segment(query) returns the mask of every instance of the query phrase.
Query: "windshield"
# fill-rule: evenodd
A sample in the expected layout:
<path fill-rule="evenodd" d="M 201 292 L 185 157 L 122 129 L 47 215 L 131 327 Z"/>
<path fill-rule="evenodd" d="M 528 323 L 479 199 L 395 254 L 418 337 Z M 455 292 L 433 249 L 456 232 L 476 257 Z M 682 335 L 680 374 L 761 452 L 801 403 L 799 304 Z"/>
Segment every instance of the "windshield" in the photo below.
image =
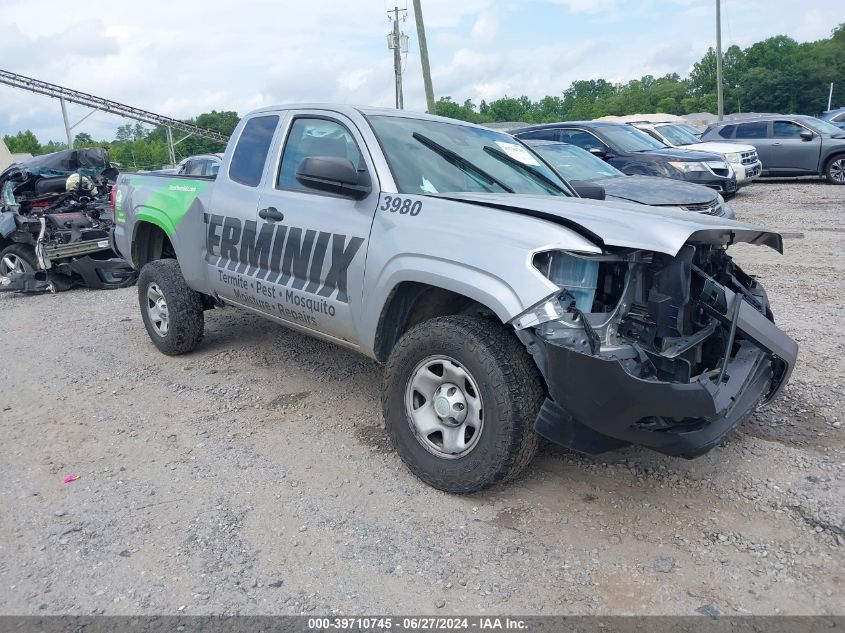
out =
<path fill-rule="evenodd" d="M 690 125 L 686 124 L 672 124 L 676 127 L 685 130 L 689 133 L 694 136 L 700 140 L 700 138 L 702 131 Z"/>
<path fill-rule="evenodd" d="M 367 116 L 380 143 L 400 192 L 410 194 L 428 194 L 466 192 L 510 192 L 522 194 L 570 195 L 566 185 L 557 174 L 521 143 L 510 136 L 491 130 L 453 123 L 384 115 Z"/>
<path fill-rule="evenodd" d="M 601 133 L 621 152 L 637 152 L 664 148 L 667 146 L 662 143 L 642 132 L 628 125 L 620 124 L 622 125 L 607 126 L 600 129 Z"/>
<path fill-rule="evenodd" d="M 841 135 L 845 133 L 842 129 L 832 124 L 813 117 L 806 116 L 808 117 L 799 117 L 798 120 L 809 127 L 820 133 L 830 135 Z"/>
<path fill-rule="evenodd" d="M 572 145 L 561 143 L 541 143 L 535 144 L 528 142 L 530 146 L 557 170 L 568 181 L 586 181 L 609 177 L 615 177 L 624 176 L 624 174 L 603 160 L 580 148 Z"/>
<path fill-rule="evenodd" d="M 701 140 L 684 129 L 674 125 L 661 125 L 656 127 L 657 131 L 674 145 L 678 146 L 683 145 L 697 144 L 701 142 Z"/>

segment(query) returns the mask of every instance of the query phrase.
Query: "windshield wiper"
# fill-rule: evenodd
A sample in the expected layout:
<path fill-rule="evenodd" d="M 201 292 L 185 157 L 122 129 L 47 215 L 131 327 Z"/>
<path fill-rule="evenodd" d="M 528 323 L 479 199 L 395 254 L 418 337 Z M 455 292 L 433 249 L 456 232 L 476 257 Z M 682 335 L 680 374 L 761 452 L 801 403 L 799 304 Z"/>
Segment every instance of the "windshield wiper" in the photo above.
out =
<path fill-rule="evenodd" d="M 556 183 L 551 179 L 541 172 L 530 166 L 525 164 L 509 155 L 500 149 L 490 146 L 483 146 L 485 152 L 506 163 L 517 168 L 535 180 L 541 182 L 554 190 L 564 194 L 570 196 L 570 192 Z"/>
<path fill-rule="evenodd" d="M 417 132 L 413 132 L 412 137 L 426 147 L 433 151 L 455 166 L 471 175 L 474 174 L 484 180 L 489 184 L 493 184 L 501 188 L 508 193 L 515 193 L 514 189 L 504 183 L 480 168 L 455 152 L 439 144 L 435 141 Z"/>

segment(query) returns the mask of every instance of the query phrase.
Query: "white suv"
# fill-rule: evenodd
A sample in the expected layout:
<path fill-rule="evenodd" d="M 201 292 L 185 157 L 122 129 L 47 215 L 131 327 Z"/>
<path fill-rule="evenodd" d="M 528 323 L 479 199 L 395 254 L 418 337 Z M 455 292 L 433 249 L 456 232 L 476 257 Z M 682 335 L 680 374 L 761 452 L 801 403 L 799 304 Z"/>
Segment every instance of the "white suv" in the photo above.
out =
<path fill-rule="evenodd" d="M 760 176 L 762 169 L 762 164 L 758 157 L 756 148 L 751 145 L 741 145 L 734 143 L 729 143 L 702 141 L 683 127 L 673 123 L 631 122 L 630 124 L 670 147 L 676 147 L 722 154 L 730 164 L 735 174 L 738 188 L 747 185 Z"/>

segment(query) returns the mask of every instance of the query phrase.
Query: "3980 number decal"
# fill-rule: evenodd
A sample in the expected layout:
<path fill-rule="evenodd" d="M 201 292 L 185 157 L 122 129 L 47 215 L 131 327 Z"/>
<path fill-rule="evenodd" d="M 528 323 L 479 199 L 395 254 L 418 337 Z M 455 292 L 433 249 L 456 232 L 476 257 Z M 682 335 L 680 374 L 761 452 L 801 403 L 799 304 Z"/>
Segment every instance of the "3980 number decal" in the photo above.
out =
<path fill-rule="evenodd" d="M 413 201 L 407 198 L 403 198 L 396 196 L 385 196 L 383 204 L 379 209 L 383 211 L 388 211 L 405 215 L 409 215 L 413 217 L 417 216 L 421 211 L 424 204 L 420 201 Z"/>

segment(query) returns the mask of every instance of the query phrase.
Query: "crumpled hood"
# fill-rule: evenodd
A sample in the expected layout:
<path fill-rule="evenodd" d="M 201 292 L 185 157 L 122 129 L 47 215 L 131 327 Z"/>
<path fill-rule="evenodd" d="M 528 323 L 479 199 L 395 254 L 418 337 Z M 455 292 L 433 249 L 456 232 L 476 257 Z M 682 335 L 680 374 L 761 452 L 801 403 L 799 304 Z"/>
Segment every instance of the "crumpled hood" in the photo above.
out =
<path fill-rule="evenodd" d="M 750 224 L 678 210 L 657 208 L 639 204 L 540 195 L 467 193 L 448 193 L 437 197 L 537 217 L 561 224 L 578 232 L 600 245 L 640 249 L 664 253 L 674 256 L 686 242 L 725 243 L 744 242 L 768 246 L 782 253 L 782 239 L 779 234 Z"/>
<path fill-rule="evenodd" d="M 712 203 L 717 197 L 717 193 L 713 190 L 701 185 L 673 179 L 651 176 L 635 175 L 592 179 L 589 184 L 601 185 L 606 190 L 606 195 L 642 204 L 663 206 L 668 205 L 695 205 Z"/>

